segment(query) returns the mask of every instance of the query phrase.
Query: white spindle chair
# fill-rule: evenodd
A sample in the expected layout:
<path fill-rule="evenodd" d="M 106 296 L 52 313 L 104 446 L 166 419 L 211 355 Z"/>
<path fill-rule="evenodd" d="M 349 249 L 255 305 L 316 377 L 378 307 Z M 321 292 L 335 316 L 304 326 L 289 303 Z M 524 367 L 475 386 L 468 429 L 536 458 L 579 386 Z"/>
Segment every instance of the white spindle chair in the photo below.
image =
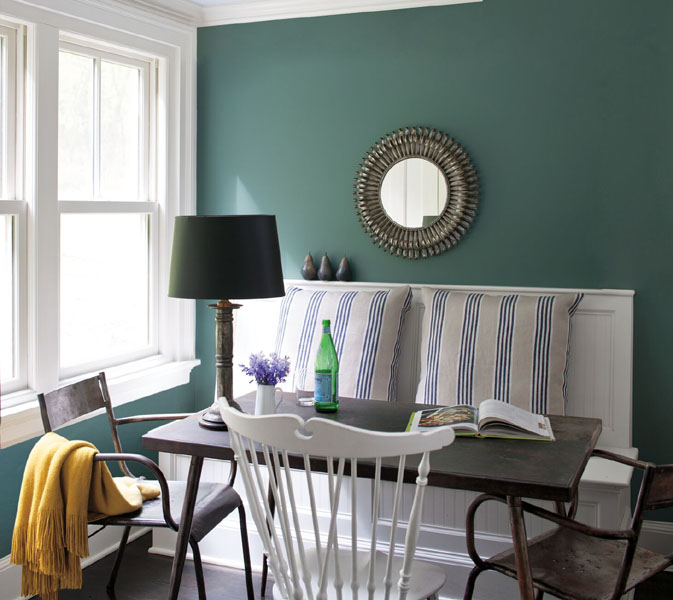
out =
<path fill-rule="evenodd" d="M 319 418 L 304 419 L 292 414 L 252 416 L 230 408 L 223 397 L 220 401 L 222 416 L 228 427 L 232 446 L 236 455 L 252 516 L 264 545 L 275 581 L 274 598 L 299 600 L 305 597 L 311 600 L 341 599 L 345 597 L 379 600 L 393 598 L 415 600 L 434 597 L 445 581 L 444 568 L 430 563 L 414 560 L 424 493 L 430 468 L 429 452 L 450 445 L 454 439 L 453 430 L 446 428 L 423 432 L 395 433 L 374 432 Z M 422 453 L 403 551 L 395 555 L 395 534 L 397 529 L 406 457 Z M 371 504 L 371 540 L 358 546 L 358 503 L 356 479 L 359 459 L 366 459 L 368 469 L 374 468 L 373 491 L 365 501 Z M 377 549 L 377 532 L 381 494 L 381 464 L 398 469 L 390 518 L 391 532 L 383 553 Z M 316 505 L 316 494 L 310 463 L 312 459 L 326 460 L 330 507 L 329 524 L 320 531 L 319 520 L 325 516 Z M 345 467 L 348 463 L 351 477 L 351 537 L 337 535 L 337 522 Z M 296 500 L 300 492 L 298 483 L 305 485 L 310 503 L 310 519 L 302 519 Z M 306 476 L 293 479 L 288 454 L 302 464 Z M 268 497 L 269 489 L 275 503 L 275 519 Z M 271 465 L 267 478 L 260 464 Z M 398 461 L 383 460 L 400 457 Z"/>

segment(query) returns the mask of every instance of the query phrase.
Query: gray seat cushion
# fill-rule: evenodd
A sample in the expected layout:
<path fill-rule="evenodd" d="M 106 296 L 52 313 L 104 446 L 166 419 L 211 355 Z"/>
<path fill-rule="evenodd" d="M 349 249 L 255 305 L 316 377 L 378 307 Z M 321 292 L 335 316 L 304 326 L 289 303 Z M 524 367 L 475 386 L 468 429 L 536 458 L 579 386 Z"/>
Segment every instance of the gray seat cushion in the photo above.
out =
<path fill-rule="evenodd" d="M 241 505 L 241 499 L 237 492 L 227 484 L 219 483 L 201 482 L 199 487 L 192 525 L 191 534 L 193 539 L 198 542 L 227 516 Z M 102 525 L 122 525 L 162 527 L 167 527 L 163 514 L 161 496 L 152 500 L 146 501 L 138 511 L 122 515 L 107 517 L 95 522 Z M 183 481 L 168 481 L 169 488 L 171 516 L 179 524 L 187 484 Z"/>

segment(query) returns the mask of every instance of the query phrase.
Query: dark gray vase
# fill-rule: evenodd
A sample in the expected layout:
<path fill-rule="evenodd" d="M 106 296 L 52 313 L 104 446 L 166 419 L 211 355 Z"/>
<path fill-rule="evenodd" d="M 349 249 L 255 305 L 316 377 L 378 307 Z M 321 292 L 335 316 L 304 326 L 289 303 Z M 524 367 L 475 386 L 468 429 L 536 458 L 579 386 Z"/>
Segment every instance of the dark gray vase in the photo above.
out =
<path fill-rule="evenodd" d="M 323 281 L 329 281 L 333 279 L 334 275 L 332 267 L 327 254 L 324 254 L 321 260 L 320 267 L 318 271 L 318 278 Z"/>
<path fill-rule="evenodd" d="M 339 266 L 336 273 L 336 280 L 347 282 L 352 280 L 352 274 L 349 262 L 345 255 L 340 262 Z"/>
<path fill-rule="evenodd" d="M 316 279 L 317 275 L 317 271 L 311 253 L 308 253 L 305 258 L 303 266 L 301 272 L 302 277 L 306 280 L 312 280 Z"/>

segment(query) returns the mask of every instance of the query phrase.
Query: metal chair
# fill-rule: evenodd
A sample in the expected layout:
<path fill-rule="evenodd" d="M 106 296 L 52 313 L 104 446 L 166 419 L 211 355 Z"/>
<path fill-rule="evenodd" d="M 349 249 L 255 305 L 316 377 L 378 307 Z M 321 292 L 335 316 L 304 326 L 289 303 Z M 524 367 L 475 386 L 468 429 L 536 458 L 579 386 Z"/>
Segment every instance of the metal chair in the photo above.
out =
<path fill-rule="evenodd" d="M 358 596 L 381 600 L 393 597 L 419 600 L 435 596 L 446 580 L 443 566 L 414 560 L 420 523 L 423 497 L 430 468 L 429 452 L 451 444 L 455 436 L 451 429 L 406 433 L 386 433 L 360 429 L 321 418 L 304 419 L 290 414 L 251 416 L 230 408 L 224 399 L 220 399 L 222 416 L 229 429 L 230 438 L 245 487 L 247 500 L 258 532 L 263 541 L 275 581 L 274 598 L 320 600 Z M 395 541 L 404 480 L 407 455 L 422 455 L 417 468 L 416 486 L 401 557 L 395 555 Z M 366 501 L 367 527 L 371 527 L 369 541 L 365 543 L 358 536 L 358 515 L 364 512 L 358 505 L 356 480 L 359 473 L 373 480 L 373 493 Z M 382 474 L 384 479 L 395 481 L 392 513 L 386 517 L 391 533 L 386 541 L 379 539 Z M 317 508 L 312 465 L 327 473 L 327 487 L 330 509 L 326 512 Z M 340 500 L 346 500 L 349 495 L 350 545 L 337 532 L 337 520 L 343 520 L 343 513 L 339 514 Z M 296 506 L 299 494 L 309 499 L 310 512 Z M 341 490 L 345 475 L 351 475 L 350 493 Z M 267 478 L 260 467 L 260 461 L 268 466 L 271 475 Z M 276 509 L 275 520 L 268 497 L 273 497 Z M 302 468 L 305 474 L 292 473 L 291 468 Z M 387 552 L 377 551 L 379 545 L 385 546 Z M 320 526 L 321 519 L 325 521 L 322 533 Z"/>
<path fill-rule="evenodd" d="M 610 530 L 591 527 L 573 519 L 576 503 L 571 507 L 569 516 L 555 513 L 527 503 L 522 503 L 524 511 L 555 523 L 558 527 L 528 540 L 528 551 L 534 587 L 537 591 L 537 600 L 546 592 L 565 600 L 616 600 L 627 592 L 673 563 L 673 555 L 662 556 L 638 546 L 644 511 L 673 506 L 673 465 L 658 466 L 596 449 L 594 455 L 643 470 L 643 477 L 630 528 L 622 530 Z M 468 509 L 466 534 L 468 551 L 475 565 L 468 578 L 464 599 L 471 600 L 477 576 L 485 570 L 494 570 L 513 578 L 518 577 L 512 548 L 487 560 L 482 559 L 476 551 L 474 521 L 478 506 L 489 500 L 506 502 L 502 497 L 481 494 Z"/>
<path fill-rule="evenodd" d="M 112 595 L 130 531 L 132 526 L 167 527 L 177 531 L 186 488 L 185 481 L 167 481 L 156 463 L 143 455 L 123 453 L 117 429 L 119 425 L 148 421 L 173 420 L 185 417 L 189 414 L 154 414 L 120 418 L 114 416 L 104 373 L 46 394 L 39 394 L 38 399 L 45 432 L 49 432 L 78 418 L 100 409 L 105 409 L 109 421 L 115 453 L 100 453 L 94 456 L 94 461 L 118 462 L 122 472 L 127 476 L 137 478 L 127 467 L 126 462 L 134 462 L 142 464 L 154 474 L 162 492 L 158 498 L 144 502 L 141 509 L 133 513 L 109 517 L 96 521 L 97 526 L 123 526 L 124 530 L 107 586 L 108 592 Z M 206 596 L 202 564 L 198 542 L 227 516 L 237 509 L 240 523 L 248 599 L 254 600 L 245 513 L 241 498 L 233 488 L 233 483 L 236 473 L 236 465 L 232 464 L 229 484 L 202 482 L 199 487 L 189 542 L 192 548 L 199 599 L 205 600 Z M 172 514 L 178 514 L 177 521 Z"/>

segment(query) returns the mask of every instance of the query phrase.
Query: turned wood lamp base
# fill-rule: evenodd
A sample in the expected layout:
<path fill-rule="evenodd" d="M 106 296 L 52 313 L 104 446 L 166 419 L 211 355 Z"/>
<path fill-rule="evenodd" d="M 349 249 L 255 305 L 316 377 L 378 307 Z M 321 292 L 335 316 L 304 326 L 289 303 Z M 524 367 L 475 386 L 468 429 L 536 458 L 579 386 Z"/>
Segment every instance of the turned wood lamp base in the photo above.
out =
<path fill-rule="evenodd" d="M 233 400 L 233 310 L 238 309 L 241 305 L 232 303 L 228 300 L 221 300 L 216 304 L 212 304 L 208 306 L 215 309 L 216 335 L 215 343 L 216 347 L 215 364 L 216 372 L 215 401 L 202 415 L 199 420 L 199 425 L 207 429 L 226 430 L 226 425 L 223 421 L 219 410 L 218 399 L 224 396 L 232 407 L 241 410 L 239 405 Z"/>

